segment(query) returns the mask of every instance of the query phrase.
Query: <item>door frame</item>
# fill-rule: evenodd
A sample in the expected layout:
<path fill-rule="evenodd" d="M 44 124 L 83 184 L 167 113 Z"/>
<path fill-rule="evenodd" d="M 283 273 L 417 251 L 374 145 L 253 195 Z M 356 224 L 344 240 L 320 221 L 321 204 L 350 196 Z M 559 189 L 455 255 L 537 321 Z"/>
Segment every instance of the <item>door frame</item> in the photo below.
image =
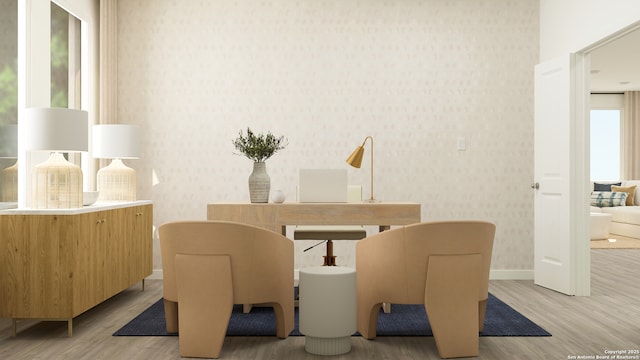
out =
<path fill-rule="evenodd" d="M 576 52 L 575 63 L 575 100 L 574 107 L 576 119 L 575 124 L 575 144 L 573 154 L 574 160 L 571 171 L 574 182 L 570 188 L 572 193 L 570 198 L 575 200 L 572 206 L 575 215 L 573 223 L 576 228 L 572 232 L 577 236 L 572 242 L 574 256 L 575 296 L 591 296 L 591 265 L 589 236 L 590 228 L 589 206 L 590 202 L 590 114 L 590 87 L 589 83 L 590 73 L 590 56 L 587 51 Z"/>
<path fill-rule="evenodd" d="M 589 296 L 591 292 L 591 278 L 590 274 L 591 268 L 590 243 L 586 241 L 579 241 L 579 239 L 589 239 L 589 223 L 590 188 L 590 130 L 589 126 L 590 118 L 590 96 L 591 92 L 589 81 L 591 68 L 590 63 L 590 53 L 595 50 L 628 34 L 640 29 L 640 21 L 639 21 L 611 34 L 576 52 L 575 73 L 575 79 L 576 83 L 574 105 L 576 118 L 575 127 L 576 141 L 573 145 L 573 162 L 571 172 L 575 180 L 571 187 L 571 197 L 575 201 L 572 207 L 574 214 L 576 239 L 572 240 L 573 245 L 575 277 L 575 296 Z"/>

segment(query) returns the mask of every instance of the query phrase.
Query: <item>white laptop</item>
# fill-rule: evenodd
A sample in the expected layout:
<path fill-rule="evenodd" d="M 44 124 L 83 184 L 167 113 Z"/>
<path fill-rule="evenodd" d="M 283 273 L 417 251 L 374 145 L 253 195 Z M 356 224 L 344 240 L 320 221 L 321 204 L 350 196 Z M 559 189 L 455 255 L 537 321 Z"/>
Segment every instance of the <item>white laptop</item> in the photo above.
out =
<path fill-rule="evenodd" d="M 347 169 L 300 169 L 299 174 L 299 194 L 298 201 L 302 203 L 343 202 L 347 202 L 348 198 L 347 194 L 348 190 Z"/>

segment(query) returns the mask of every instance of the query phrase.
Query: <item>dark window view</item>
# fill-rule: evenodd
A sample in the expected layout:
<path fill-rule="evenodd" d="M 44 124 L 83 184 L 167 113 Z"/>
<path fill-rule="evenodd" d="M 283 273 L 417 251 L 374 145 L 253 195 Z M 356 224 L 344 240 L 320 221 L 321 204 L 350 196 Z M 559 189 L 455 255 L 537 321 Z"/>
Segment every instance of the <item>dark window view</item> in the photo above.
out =
<path fill-rule="evenodd" d="M 17 16 L 17 0 L 0 0 L 0 47 L 0 204 L 17 202 L 17 133 L 18 99 L 17 58 L 18 37 Z M 1 205 L 0 209 L 5 207 Z"/>
<path fill-rule="evenodd" d="M 66 11 L 55 4 L 51 2 L 51 107 L 69 108 L 69 100 L 69 27 L 70 16 Z"/>

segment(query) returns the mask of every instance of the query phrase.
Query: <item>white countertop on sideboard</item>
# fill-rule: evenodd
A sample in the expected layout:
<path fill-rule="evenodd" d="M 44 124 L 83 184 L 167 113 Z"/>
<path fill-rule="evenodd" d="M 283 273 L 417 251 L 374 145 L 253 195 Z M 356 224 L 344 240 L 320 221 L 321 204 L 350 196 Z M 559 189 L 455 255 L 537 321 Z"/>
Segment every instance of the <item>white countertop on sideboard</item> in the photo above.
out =
<path fill-rule="evenodd" d="M 17 208 L 0 210 L 0 215 L 72 215 L 88 213 L 99 211 L 138 206 L 151 204 L 151 200 L 137 200 L 139 201 L 117 202 L 97 202 L 92 205 L 84 206 L 80 208 L 60 209 L 44 209 L 22 208 Z"/>

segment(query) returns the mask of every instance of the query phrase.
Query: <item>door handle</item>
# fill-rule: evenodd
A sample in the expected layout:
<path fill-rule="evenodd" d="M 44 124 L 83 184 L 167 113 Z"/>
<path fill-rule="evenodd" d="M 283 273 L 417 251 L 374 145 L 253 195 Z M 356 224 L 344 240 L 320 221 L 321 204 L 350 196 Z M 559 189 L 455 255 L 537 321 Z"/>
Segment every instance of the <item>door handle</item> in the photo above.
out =
<path fill-rule="evenodd" d="M 538 190 L 539 188 L 540 187 L 538 182 L 536 182 L 530 186 L 532 187 L 530 188 Z"/>

